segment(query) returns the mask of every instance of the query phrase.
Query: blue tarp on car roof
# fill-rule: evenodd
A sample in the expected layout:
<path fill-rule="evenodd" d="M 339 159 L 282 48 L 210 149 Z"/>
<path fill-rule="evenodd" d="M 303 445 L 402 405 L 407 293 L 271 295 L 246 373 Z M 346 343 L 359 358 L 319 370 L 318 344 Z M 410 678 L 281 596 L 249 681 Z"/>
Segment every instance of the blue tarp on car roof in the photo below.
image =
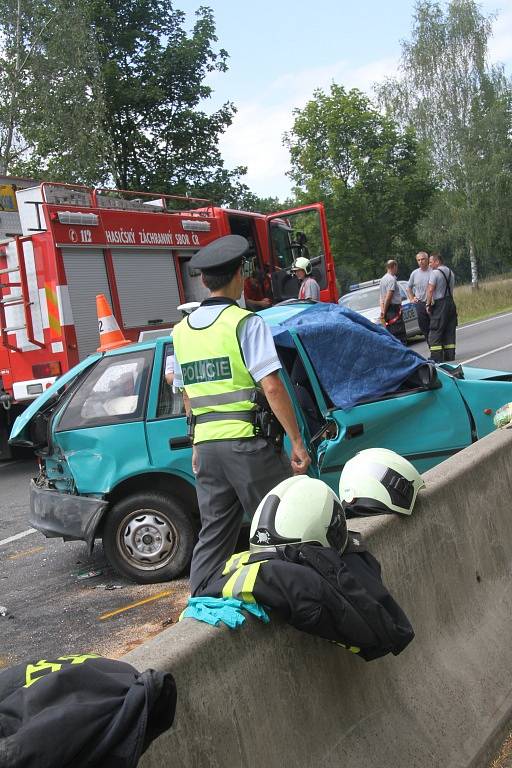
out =
<path fill-rule="evenodd" d="M 290 346 L 292 342 L 288 330 L 292 329 L 296 332 L 308 355 L 324 390 L 335 406 L 347 409 L 362 401 L 374 398 L 397 391 L 402 383 L 420 366 L 425 364 L 425 359 L 399 342 L 383 327 L 373 323 L 350 309 L 334 304 L 316 304 L 274 326 L 272 332 L 277 345 Z"/>

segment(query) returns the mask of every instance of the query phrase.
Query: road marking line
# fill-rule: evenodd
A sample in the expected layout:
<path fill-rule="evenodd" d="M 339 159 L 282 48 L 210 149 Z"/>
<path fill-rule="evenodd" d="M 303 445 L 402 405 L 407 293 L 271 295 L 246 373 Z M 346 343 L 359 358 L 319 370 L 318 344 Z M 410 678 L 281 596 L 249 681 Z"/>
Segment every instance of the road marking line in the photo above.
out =
<path fill-rule="evenodd" d="M 21 460 L 16 460 L 12 461 L 8 461 L 0 463 L 0 470 L 3 469 L 8 469 L 12 467 L 15 464 L 21 463 Z"/>
<path fill-rule="evenodd" d="M 494 349 L 487 352 L 466 360 L 460 362 L 460 364 L 464 365 L 490 355 L 504 350 L 508 348 L 512 347 L 512 343 Z M 503 372 L 506 373 L 506 371 Z"/>
<path fill-rule="evenodd" d="M 98 620 L 102 621 L 123 612 L 134 608 L 157 600 L 161 598 L 169 596 L 173 594 L 173 590 L 168 590 L 156 594 L 147 598 L 140 600 L 128 605 L 113 611 L 107 612 L 99 616 Z"/>
<path fill-rule="evenodd" d="M 30 549 L 19 552 L 8 556 L 8 559 L 13 560 L 32 554 L 46 550 L 44 546 L 38 546 Z"/>
<path fill-rule="evenodd" d="M 494 316 L 490 318 L 485 319 L 464 325 L 457 328 L 458 332 L 467 328 L 470 328 L 481 324 L 490 322 L 504 318 L 512 315 L 512 312 L 508 312 L 503 314 Z"/>
<path fill-rule="evenodd" d="M 0 541 L 0 546 L 10 543 L 31 534 L 36 533 L 36 530 L 32 528 L 26 530 L 7 538 Z"/>

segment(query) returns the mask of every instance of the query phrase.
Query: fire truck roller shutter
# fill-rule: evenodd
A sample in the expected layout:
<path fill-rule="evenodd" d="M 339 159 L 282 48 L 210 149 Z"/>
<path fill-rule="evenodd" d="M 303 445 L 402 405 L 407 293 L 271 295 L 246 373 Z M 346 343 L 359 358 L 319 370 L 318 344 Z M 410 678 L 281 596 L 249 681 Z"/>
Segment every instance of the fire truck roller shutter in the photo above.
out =
<path fill-rule="evenodd" d="M 98 323 L 96 313 L 96 295 L 103 293 L 111 305 L 111 296 L 105 264 L 103 251 L 99 249 L 84 249 L 80 248 L 66 249 L 62 248 L 62 254 L 67 280 L 71 307 L 78 345 L 79 359 L 81 360 L 97 350 L 98 344 Z"/>
<path fill-rule="evenodd" d="M 179 294 L 177 277 L 171 251 L 155 249 L 111 249 L 118 295 L 121 307 L 124 328 L 144 327 L 155 324 L 168 325 L 181 320 L 181 313 L 176 310 L 181 301 Z"/>

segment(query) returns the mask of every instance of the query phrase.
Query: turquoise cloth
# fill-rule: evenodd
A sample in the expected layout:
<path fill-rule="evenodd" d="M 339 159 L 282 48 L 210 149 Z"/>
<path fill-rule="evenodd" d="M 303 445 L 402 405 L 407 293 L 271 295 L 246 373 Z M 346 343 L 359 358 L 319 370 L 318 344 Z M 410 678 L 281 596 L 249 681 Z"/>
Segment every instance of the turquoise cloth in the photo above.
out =
<path fill-rule="evenodd" d="M 232 629 L 239 628 L 245 621 L 245 617 L 242 611 L 250 613 L 265 623 L 269 623 L 270 619 L 264 608 L 256 603 L 250 603 L 234 598 L 190 597 L 187 606 L 180 616 L 180 620 L 184 618 L 192 618 L 217 627 L 221 622 Z"/>

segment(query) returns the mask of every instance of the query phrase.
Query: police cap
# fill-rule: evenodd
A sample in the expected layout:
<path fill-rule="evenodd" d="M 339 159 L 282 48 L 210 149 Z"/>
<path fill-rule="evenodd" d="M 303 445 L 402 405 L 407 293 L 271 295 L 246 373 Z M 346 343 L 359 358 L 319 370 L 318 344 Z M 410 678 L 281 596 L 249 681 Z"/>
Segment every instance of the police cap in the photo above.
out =
<path fill-rule="evenodd" d="M 227 235 L 216 240 L 195 253 L 191 259 L 190 266 L 203 272 L 212 273 L 219 273 L 228 272 L 235 269 L 249 249 L 249 243 L 245 237 L 238 235 Z"/>

